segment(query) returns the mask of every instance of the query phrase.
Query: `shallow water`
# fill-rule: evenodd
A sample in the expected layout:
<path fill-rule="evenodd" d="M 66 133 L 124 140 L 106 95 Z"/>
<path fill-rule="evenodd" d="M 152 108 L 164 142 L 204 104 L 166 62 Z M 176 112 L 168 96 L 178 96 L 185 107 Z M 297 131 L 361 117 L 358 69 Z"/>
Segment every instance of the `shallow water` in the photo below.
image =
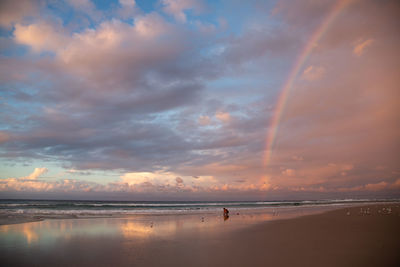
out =
<path fill-rule="evenodd" d="M 50 219 L 42 221 L 0 226 L 0 250 L 15 248 L 28 248 L 33 246 L 45 248 L 72 238 L 87 238 L 104 237 L 125 240 L 131 239 L 136 240 L 145 240 L 157 238 L 172 238 L 176 235 L 190 234 L 194 232 L 199 233 L 210 234 L 233 230 L 263 222 L 272 220 L 288 218 L 309 214 L 313 214 L 335 208 L 331 206 L 325 207 L 286 207 L 257 210 L 231 210 L 229 218 L 224 217 L 221 213 L 187 214 L 177 215 L 134 215 L 122 218 L 68 219 Z"/>

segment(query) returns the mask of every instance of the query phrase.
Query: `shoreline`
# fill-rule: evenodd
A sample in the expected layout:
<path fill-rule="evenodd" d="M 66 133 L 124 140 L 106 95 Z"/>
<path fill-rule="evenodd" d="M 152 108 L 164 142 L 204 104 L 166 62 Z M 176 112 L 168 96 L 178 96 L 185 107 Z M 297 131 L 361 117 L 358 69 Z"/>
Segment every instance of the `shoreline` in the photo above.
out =
<path fill-rule="evenodd" d="M 0 210 L 0 226 L 5 225 L 10 225 L 44 221 L 46 220 L 71 219 L 90 219 L 113 218 L 132 218 L 146 216 L 176 216 L 197 215 L 201 215 L 205 216 L 210 215 L 217 215 L 221 213 L 219 210 L 211 210 L 206 209 L 202 210 L 192 210 L 178 211 L 172 210 L 160 212 L 143 212 L 139 211 L 120 213 L 108 213 L 104 212 L 104 214 L 94 213 L 81 213 L 78 209 L 76 213 L 64 213 L 65 211 L 60 210 L 60 213 L 55 212 L 51 213 L 43 213 L 25 212 L 21 213 L 11 212 L 7 213 Z M 393 201 L 361 202 L 342 203 L 334 204 L 314 204 L 290 205 L 286 206 L 282 205 L 278 206 L 260 207 L 248 207 L 230 208 L 231 212 L 235 214 L 238 213 L 246 214 L 261 213 L 272 213 L 290 210 L 295 211 L 292 213 L 302 213 L 303 210 L 321 210 L 316 213 L 324 213 L 329 211 L 351 207 L 356 207 L 372 205 L 399 204 L 400 206 L 400 201 Z M 297 215 L 287 217 L 287 219 L 303 216 L 307 216 L 309 214 L 295 214 Z"/>

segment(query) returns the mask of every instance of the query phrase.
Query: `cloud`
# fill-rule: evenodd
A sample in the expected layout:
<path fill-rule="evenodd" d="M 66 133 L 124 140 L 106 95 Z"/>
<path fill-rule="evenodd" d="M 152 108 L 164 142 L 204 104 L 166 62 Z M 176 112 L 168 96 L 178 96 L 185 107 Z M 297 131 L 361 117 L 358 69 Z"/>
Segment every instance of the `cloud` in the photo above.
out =
<path fill-rule="evenodd" d="M 190 193 L 199 196 L 206 194 L 219 194 L 228 192 L 242 194 L 261 194 L 267 192 L 273 193 L 308 192 L 318 192 L 322 193 L 333 192 L 363 192 L 373 191 L 377 192 L 394 188 L 398 188 L 398 181 L 391 183 L 386 182 L 370 183 L 362 186 L 358 186 L 343 188 L 328 188 L 324 186 L 317 186 L 313 185 L 305 186 L 295 186 L 287 187 L 274 185 L 269 176 L 262 176 L 257 183 L 249 183 L 244 180 L 240 180 L 239 184 L 226 183 L 219 181 L 212 177 L 202 176 L 192 181 L 191 184 L 185 184 L 181 177 L 172 177 L 177 174 L 165 172 L 149 173 L 144 172 L 140 173 L 127 173 L 121 176 L 120 180 L 110 182 L 104 185 L 96 183 L 69 179 L 65 179 L 54 181 L 45 181 L 36 179 L 48 170 L 45 168 L 36 168 L 34 172 L 26 177 L 0 179 L 0 191 L 5 192 L 56 192 L 66 194 L 72 194 L 90 192 L 98 194 L 131 193 L 149 193 L 153 194 L 166 193 Z"/>
<path fill-rule="evenodd" d="M 400 178 L 396 180 L 391 186 L 394 188 L 400 188 Z"/>
<path fill-rule="evenodd" d="M 0 3 L 0 27 L 10 28 L 14 23 L 18 23 L 22 21 L 26 16 L 36 15 L 38 11 L 39 1 L 31 0 L 21 0 L 17 1 L 11 0 L 2 0 Z"/>
<path fill-rule="evenodd" d="M 43 167 L 41 168 L 35 168 L 33 172 L 27 176 L 19 178 L 9 178 L 3 179 L 0 181 L 6 182 L 8 181 L 12 183 L 17 183 L 26 181 L 33 182 L 31 181 L 36 181 L 39 177 L 48 172 L 48 169 Z"/>
<path fill-rule="evenodd" d="M 45 192 L 51 190 L 53 190 L 53 184 L 45 182 L 33 180 L 24 180 L 13 178 L 7 178 L 9 179 L 4 179 L 0 180 L 0 191 L 18 191 L 27 192 L 32 191 Z"/>
<path fill-rule="evenodd" d="M 0 179 L 0 191 L 45 191 L 53 189 L 53 184 L 37 180 L 39 177 L 49 170 L 46 168 L 35 168 L 33 172 L 29 175 L 25 177 L 17 178 L 12 178 Z"/>
<path fill-rule="evenodd" d="M 193 10 L 197 12 L 201 12 L 204 8 L 204 4 L 201 1 L 197 0 L 162 0 L 163 9 L 166 13 L 171 15 L 174 16 L 177 21 L 182 22 L 186 22 L 187 18 L 185 12 L 185 11 L 189 10 Z"/>
<path fill-rule="evenodd" d="M 194 23 L 201 34 L 202 33 L 206 35 L 209 34 L 213 34 L 217 33 L 217 28 L 214 24 L 210 23 L 206 23 L 198 21 L 194 21 L 196 22 Z"/>
<path fill-rule="evenodd" d="M 306 187 L 300 186 L 302 187 L 294 187 L 290 188 L 291 191 L 296 192 L 322 192 L 324 193 L 328 191 L 325 187 L 321 186 L 317 187 Z"/>
<path fill-rule="evenodd" d="M 122 181 L 108 184 L 107 186 L 108 190 L 114 191 L 145 192 L 191 192 L 202 193 L 234 191 L 238 192 L 255 191 L 265 191 L 269 190 L 271 186 L 267 180 L 264 180 L 257 184 L 246 184 L 234 185 L 225 183 L 217 180 L 213 177 L 205 176 L 199 176 L 189 184 L 185 184 L 183 178 L 179 177 L 172 178 L 177 174 L 165 172 L 159 172 L 155 173 L 128 173 L 121 176 Z"/>
<path fill-rule="evenodd" d="M 251 71 L 263 71 L 270 66 L 264 66 L 261 64 L 263 59 L 268 59 L 269 63 L 275 62 L 274 59 L 282 59 L 287 57 L 296 56 L 291 54 L 295 49 L 294 45 L 296 37 L 295 33 L 291 34 L 288 34 L 289 30 L 284 27 L 276 29 L 260 26 L 262 27 L 249 28 L 240 36 L 227 38 L 219 47 L 216 47 L 217 54 L 221 54 L 223 60 L 230 64 L 229 67 L 233 68 L 237 66 L 237 65 L 242 66 L 245 64 L 255 64 L 258 66 L 262 66 L 262 70 L 257 68 L 251 69 Z M 275 70 L 276 66 L 275 64 L 271 71 Z"/>
<path fill-rule="evenodd" d="M 2 131 L 0 131 L 0 143 L 3 143 L 8 141 L 9 140 L 9 136 L 6 132 Z"/>
<path fill-rule="evenodd" d="M 118 8 L 116 13 L 117 13 L 120 18 L 125 19 L 130 19 L 143 15 L 143 13 L 137 5 L 135 0 L 119 0 L 120 7 Z"/>
<path fill-rule="evenodd" d="M 48 172 L 48 169 L 46 168 L 35 168 L 33 174 L 32 172 L 29 176 L 25 177 L 26 179 L 35 180 L 43 174 Z"/>
<path fill-rule="evenodd" d="M 304 70 L 302 75 L 301 78 L 308 81 L 313 81 L 321 79 L 325 74 L 325 68 L 321 67 L 316 67 L 311 65 Z"/>
<path fill-rule="evenodd" d="M 322 0 L 317 2 L 307 1 L 299 1 L 295 2 L 288 0 L 278 0 L 276 4 L 271 13 L 274 17 L 279 15 L 284 17 L 285 21 L 293 25 L 299 25 L 308 26 L 314 27 L 319 21 L 327 16 L 335 2 L 330 0 Z"/>
<path fill-rule="evenodd" d="M 26 26 L 18 24 L 15 25 L 14 37 L 15 43 L 26 45 L 32 48 L 32 50 L 36 52 L 51 51 L 55 51 L 64 47 L 65 43 L 67 39 L 63 34 L 52 25 L 48 23 L 44 22 L 39 23 Z"/>
<path fill-rule="evenodd" d="M 120 1 L 107 11 L 98 4 L 99 17 L 95 18 L 85 11 L 72 11 L 72 5 L 62 2 L 50 6 L 43 3 L 7 22 L 10 28 L 1 41 L 5 51 L 0 61 L 1 91 L 0 113 L 1 129 L 0 136 L 2 161 L 11 163 L 53 159 L 71 172 L 78 180 L 67 179 L 51 182 L 40 178 L 10 181 L 8 190 L 26 190 L 35 186 L 44 190 L 88 190 L 103 192 L 152 192 L 156 195 L 171 192 L 194 192 L 216 196 L 231 192 L 253 195 L 257 192 L 286 195 L 293 189 L 307 197 L 309 193 L 384 192 L 397 189 L 392 183 L 398 170 L 398 89 L 397 60 L 398 4 L 393 0 L 381 5 L 373 1 L 355 1 L 340 13 L 340 18 L 332 21 L 308 57 L 283 106 L 269 165 L 263 166 L 261 159 L 265 156 L 266 139 L 283 84 L 301 52 L 334 5 L 336 1 L 292 1 L 280 0 L 274 10 L 270 3 L 232 2 L 228 8 L 222 3 L 223 10 L 208 10 L 207 16 L 197 16 L 201 10 L 194 1 L 168 1 L 144 11 L 133 1 Z M 100 170 L 114 173 L 106 181 L 94 176 L 89 177 L 102 183 L 90 183 L 78 176 Z M 348 56 L 354 46 L 360 46 L 357 53 L 364 56 L 368 51 L 368 61 Z M 355 43 L 354 36 L 374 36 Z M 186 181 L 177 186 L 177 176 Z M 84 6 L 94 5 L 86 0 Z M 220 20 L 227 23 L 213 23 Z"/>
<path fill-rule="evenodd" d="M 301 161 L 305 159 L 301 156 L 295 155 L 291 157 L 292 159 L 296 161 Z"/>
<path fill-rule="evenodd" d="M 169 28 L 167 23 L 158 15 L 154 14 L 150 14 L 137 20 L 135 23 L 135 30 L 142 36 L 150 38 L 155 38 L 168 33 L 168 30 L 172 30 Z"/>
<path fill-rule="evenodd" d="M 86 9 L 84 10 L 94 9 L 95 7 L 95 5 L 89 0 L 67 0 L 67 2 L 75 8 L 78 9 Z"/>
<path fill-rule="evenodd" d="M 353 54 L 359 57 L 363 55 L 366 51 L 375 41 L 374 39 L 369 39 L 365 40 L 358 40 L 355 44 L 353 50 Z"/>
<path fill-rule="evenodd" d="M 55 181 L 51 181 L 39 180 L 38 178 L 49 171 L 47 168 L 36 168 L 29 176 L 18 178 L 10 178 L 0 179 L 0 191 L 7 192 L 70 192 L 70 193 L 77 192 L 84 192 L 95 191 L 100 189 L 104 189 L 104 187 L 98 184 L 89 182 L 66 179 Z"/>
<path fill-rule="evenodd" d="M 367 184 L 365 185 L 365 189 L 371 191 L 376 191 L 385 189 L 388 185 L 388 183 L 383 181 L 382 182 L 371 184 Z"/>
<path fill-rule="evenodd" d="M 345 188 L 340 188 L 337 190 L 341 191 L 346 192 L 367 191 L 379 191 L 386 190 L 392 188 L 396 189 L 397 185 L 396 180 L 394 183 L 390 184 L 391 183 L 384 181 L 380 181 L 382 182 L 374 183 L 368 183 L 368 184 L 351 187 Z"/>
<path fill-rule="evenodd" d="M 135 0 L 119 0 L 119 2 L 122 6 L 127 7 L 135 7 L 136 5 L 136 4 Z"/>
<path fill-rule="evenodd" d="M 93 173 L 86 171 L 81 171 L 73 169 L 70 169 L 68 170 L 64 173 L 70 174 L 85 175 L 90 175 Z"/>
<path fill-rule="evenodd" d="M 100 20 L 101 16 L 102 16 L 101 12 L 96 9 L 96 5 L 90 0 L 67 0 L 67 3 L 71 5 L 76 11 L 87 15 L 93 20 L 97 21 Z"/>
<path fill-rule="evenodd" d="M 122 177 L 121 175 L 122 182 L 127 184 L 130 186 L 135 185 L 139 185 L 145 183 L 157 182 L 160 180 L 156 179 L 161 175 L 157 175 L 156 173 L 144 172 L 136 172 L 134 173 L 125 173 Z"/>
<path fill-rule="evenodd" d="M 231 121 L 231 117 L 229 113 L 227 112 L 222 111 L 218 111 L 215 113 L 215 117 L 219 120 L 224 123 L 227 123 Z"/>
<path fill-rule="evenodd" d="M 65 68 L 73 74 L 96 80 L 101 79 L 102 83 L 105 75 L 114 79 L 125 80 L 128 74 L 134 74 L 129 81 L 134 81 L 143 74 L 143 69 L 159 66 L 163 67 L 163 61 L 174 60 L 184 48 L 183 40 L 180 32 L 157 14 L 153 13 L 135 19 L 135 24 L 131 25 L 115 19 L 103 22 L 94 29 L 88 29 L 71 35 L 66 31 L 53 23 L 44 21 L 25 26 L 17 24 L 14 34 L 14 38 L 17 43 L 29 46 L 35 52 L 51 52 L 55 54 L 61 67 Z"/>
<path fill-rule="evenodd" d="M 198 119 L 198 123 L 203 126 L 205 126 L 210 125 L 211 121 L 210 117 L 208 116 L 200 116 Z"/>
<path fill-rule="evenodd" d="M 291 169 L 287 169 L 281 172 L 283 173 L 281 174 L 289 176 L 294 176 L 296 172 L 294 171 L 296 170 Z"/>
<path fill-rule="evenodd" d="M 100 166 L 108 168 L 119 162 L 127 167 L 131 165 L 128 158 L 136 157 L 134 166 L 139 166 L 149 159 L 151 154 L 158 154 L 157 149 L 165 150 L 164 155 L 181 153 L 183 158 L 191 146 L 185 147 L 185 142 L 178 133 L 170 130 L 168 124 L 148 117 L 152 114 L 187 106 L 198 100 L 202 88 L 201 78 L 201 57 L 192 57 L 191 63 L 181 57 L 187 49 L 192 49 L 183 38 L 184 30 L 175 27 L 167 22 L 156 13 L 138 17 L 133 25 L 116 20 L 107 21 L 94 28 L 71 34 L 49 22 L 39 22 L 27 26 L 19 25 L 14 32 L 16 42 L 30 46 L 34 52 L 50 52 L 56 55 L 52 58 L 46 58 L 24 73 L 35 72 L 37 76 L 42 76 L 45 86 L 38 88 L 36 97 L 44 104 L 31 119 L 36 122 L 30 130 L 12 134 L 11 140 L 7 137 L 10 149 L 24 146 L 26 154 L 33 150 L 42 149 L 45 144 L 53 148 L 46 151 L 53 154 L 77 153 L 76 157 L 71 158 L 77 165 L 70 167 L 85 168 Z M 99 154 L 90 152 L 91 149 L 105 149 L 120 160 L 110 161 Z M 152 138 L 150 142 L 143 139 L 145 133 Z M 107 131 L 105 127 L 115 127 L 120 130 Z M 90 139 L 94 134 L 100 134 L 98 140 Z M 71 105 L 57 105 L 71 101 Z M 130 142 L 130 149 L 124 148 Z M 127 119 L 131 122 L 120 124 Z M 32 79 L 26 83 L 36 83 Z M 167 141 L 163 146 L 158 143 Z M 90 150 L 83 152 L 84 147 Z"/>
<path fill-rule="evenodd" d="M 185 186 L 183 179 L 180 177 L 176 176 L 176 174 L 167 172 L 159 171 L 160 172 L 149 173 L 151 172 L 133 173 L 125 173 L 121 178 L 122 181 L 118 181 L 109 185 L 110 190 L 121 190 L 121 188 L 125 188 L 125 190 L 136 192 L 174 192 L 183 190 L 186 191 L 192 191 L 194 188 Z"/>

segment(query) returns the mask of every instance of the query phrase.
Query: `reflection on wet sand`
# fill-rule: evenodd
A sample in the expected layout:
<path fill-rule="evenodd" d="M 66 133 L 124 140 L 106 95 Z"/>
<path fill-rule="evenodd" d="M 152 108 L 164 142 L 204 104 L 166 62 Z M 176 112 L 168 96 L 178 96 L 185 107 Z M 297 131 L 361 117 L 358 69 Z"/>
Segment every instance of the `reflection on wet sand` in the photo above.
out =
<path fill-rule="evenodd" d="M 154 234 L 156 228 L 153 228 L 153 224 L 146 225 L 142 223 L 130 221 L 126 221 L 128 222 L 120 224 L 120 228 L 122 235 L 126 238 L 140 238 L 147 237 L 153 234 Z"/>
<path fill-rule="evenodd" d="M 80 236 L 84 235 L 86 236 L 109 235 L 119 231 L 114 227 L 110 227 L 105 224 L 104 219 L 86 220 L 70 220 L 50 220 L 44 221 L 10 225 L 6 225 L 0 226 L 0 247 L 7 244 L 7 241 L 11 241 L 15 243 L 20 243 L 30 245 L 37 243 L 49 245 L 60 239 L 69 239 L 74 236 Z"/>
<path fill-rule="evenodd" d="M 75 237 L 83 237 L 87 238 L 98 237 L 109 237 L 120 238 L 128 240 L 144 240 L 151 238 L 174 236 L 179 233 L 189 233 L 193 232 L 204 233 L 214 233 L 242 227 L 264 221 L 293 217 L 300 214 L 291 212 L 281 211 L 278 216 L 277 212 L 271 210 L 266 212 L 239 212 L 233 212 L 230 217 L 228 213 L 223 216 L 219 213 L 179 215 L 138 215 L 122 218 L 71 219 L 57 219 L 11 225 L 6 225 L 0 226 L 0 249 L 7 246 L 11 242 L 16 245 L 29 245 L 37 244 L 45 246 L 50 246 L 57 242 L 69 240 Z"/>
<path fill-rule="evenodd" d="M 58 239 L 69 239 L 75 236 L 98 236 L 111 235 L 116 237 L 121 236 L 126 239 L 133 239 L 153 237 L 163 237 L 173 235 L 179 232 L 192 231 L 209 231 L 220 226 L 227 225 L 222 223 L 228 220 L 228 215 L 223 216 L 223 220 L 215 214 L 201 216 L 197 215 L 161 216 L 140 216 L 129 218 L 114 218 L 50 220 L 11 225 L 6 225 L 0 226 L 0 236 L 9 238 L 24 243 L 29 245 L 35 243 L 45 243 L 50 244 L 54 242 Z M 260 214 L 256 216 L 247 216 L 249 215 L 234 216 L 233 226 L 238 226 L 250 223 L 269 219 L 270 215 L 264 214 Z"/>
<path fill-rule="evenodd" d="M 23 236 L 25 240 L 28 245 L 38 240 L 38 233 L 32 229 L 31 224 L 30 226 L 28 222 L 23 224 L 17 225 L 7 225 L 0 227 L 0 235 L 7 234 L 11 234 L 17 236 Z"/>
<path fill-rule="evenodd" d="M 164 237 L 170 236 L 175 234 L 179 232 L 184 232 L 188 230 L 198 230 L 213 227 L 219 223 L 209 217 L 207 221 L 205 217 L 193 216 L 188 215 L 186 216 L 156 216 L 152 218 L 150 216 L 147 218 L 142 218 L 139 220 L 129 219 L 121 220 L 121 223 L 115 226 L 119 227 L 123 236 L 128 239 L 133 238 Z"/>
<path fill-rule="evenodd" d="M 30 244 L 33 242 L 36 242 L 38 239 L 38 234 L 34 231 L 29 226 L 25 225 L 23 225 L 23 234 L 25 235 L 27 243 Z"/>
<path fill-rule="evenodd" d="M 128 239 L 133 238 L 164 237 L 171 236 L 179 233 L 202 232 L 207 233 L 218 232 L 222 229 L 231 229 L 243 227 L 248 225 L 267 220 L 276 219 L 269 213 L 247 214 L 245 212 L 240 215 L 238 213 L 231 216 L 227 214 L 206 214 L 202 216 L 196 215 L 179 215 L 157 216 L 144 216 L 138 219 L 121 219 L 120 223 L 116 224 L 120 229 L 123 236 Z"/>

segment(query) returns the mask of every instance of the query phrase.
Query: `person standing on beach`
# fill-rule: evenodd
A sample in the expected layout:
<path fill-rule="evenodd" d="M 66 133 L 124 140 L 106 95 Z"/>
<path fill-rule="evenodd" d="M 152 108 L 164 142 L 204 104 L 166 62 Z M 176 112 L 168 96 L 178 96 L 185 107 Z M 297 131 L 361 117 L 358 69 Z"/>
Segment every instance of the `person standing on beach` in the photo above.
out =
<path fill-rule="evenodd" d="M 224 216 L 229 216 L 229 210 L 225 208 L 223 208 Z"/>
<path fill-rule="evenodd" d="M 223 212 L 224 220 L 227 220 L 229 217 L 229 210 L 225 208 L 223 208 Z"/>

